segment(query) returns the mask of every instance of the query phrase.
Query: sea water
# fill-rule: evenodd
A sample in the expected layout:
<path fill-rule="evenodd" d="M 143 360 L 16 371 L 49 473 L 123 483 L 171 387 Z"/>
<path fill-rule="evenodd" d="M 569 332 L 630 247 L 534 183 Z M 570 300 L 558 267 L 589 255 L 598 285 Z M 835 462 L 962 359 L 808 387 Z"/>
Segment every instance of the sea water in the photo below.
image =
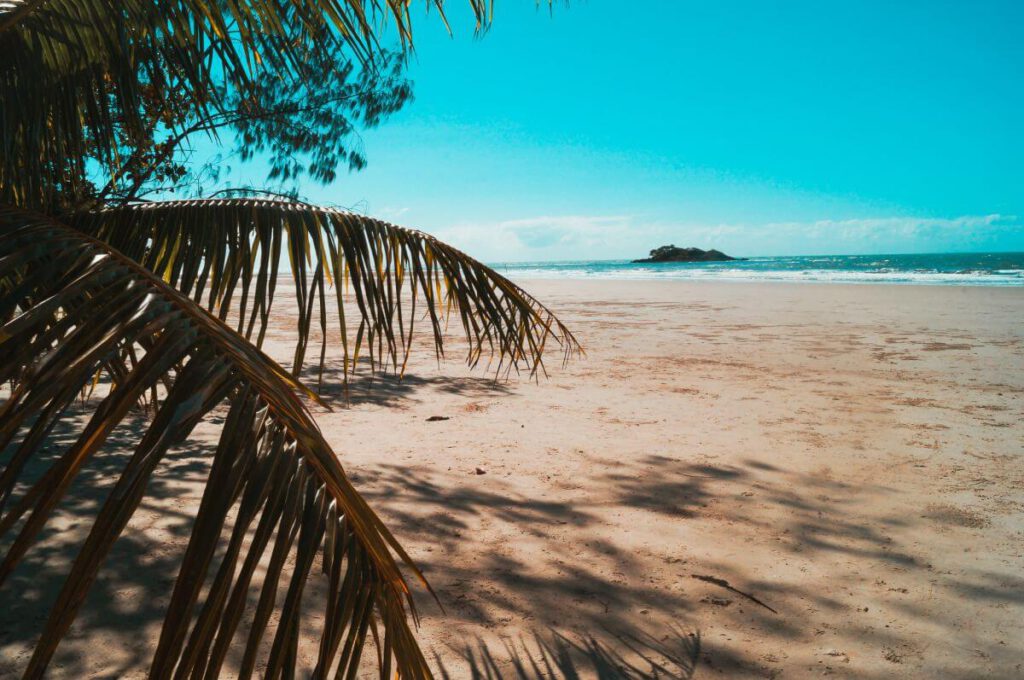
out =
<path fill-rule="evenodd" d="M 633 263 L 623 260 L 497 263 L 491 266 L 511 279 L 550 278 L 600 279 L 716 280 L 864 283 L 1007 286 L 1024 286 L 1024 253 L 949 253 L 941 254 L 855 255 L 760 257 L 723 262 L 683 263 Z"/>

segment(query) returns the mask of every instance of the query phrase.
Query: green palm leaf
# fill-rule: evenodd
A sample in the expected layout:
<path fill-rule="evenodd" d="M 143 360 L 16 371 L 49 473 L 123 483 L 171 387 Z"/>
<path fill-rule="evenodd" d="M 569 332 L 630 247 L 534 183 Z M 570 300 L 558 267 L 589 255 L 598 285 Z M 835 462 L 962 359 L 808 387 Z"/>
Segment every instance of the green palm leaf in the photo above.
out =
<path fill-rule="evenodd" d="M 256 72 L 268 71 L 283 79 L 301 77 L 300 61 L 312 51 L 331 55 L 344 46 L 370 67 L 380 48 L 375 37 L 389 18 L 404 46 L 410 44 L 412 33 L 409 0 L 275 0 L 210 2 L 202 0 L 7 0 L 0 3 L 0 134 L 0 202 L 45 209 L 87 196 L 85 158 L 92 157 L 112 169 L 124 144 L 146 127 L 139 114 L 143 102 L 159 111 L 186 107 L 198 120 L 206 120 L 224 105 L 224 93 L 230 88 L 245 91 Z M 479 29 L 490 19 L 489 3 L 484 0 L 468 0 Z M 434 6 L 443 19 L 443 0 L 425 0 L 425 7 Z"/>
<path fill-rule="evenodd" d="M 445 315 L 450 314 L 460 322 L 468 345 L 467 362 L 473 366 L 484 356 L 499 355 L 498 371 L 527 369 L 531 374 L 543 368 L 542 356 L 549 340 L 561 346 L 565 358 L 580 349 L 570 331 L 544 306 L 506 278 L 458 250 L 426 234 L 356 214 L 293 202 L 239 199 L 147 203 L 77 214 L 71 224 L 120 250 L 224 320 L 234 311 L 236 330 L 262 347 L 282 260 L 287 258 L 299 314 L 293 372 L 302 368 L 313 322 L 321 328 L 320 369 L 328 342 L 327 308 L 336 307 L 346 378 L 353 360 L 363 348 L 372 364 L 403 370 L 418 317 L 427 319 L 438 355 L 443 355 Z M 344 290 L 353 293 L 347 305 Z"/>
<path fill-rule="evenodd" d="M 326 572 L 329 588 L 321 637 L 317 678 L 336 668 L 341 678 L 355 673 L 369 630 L 379 641 L 381 676 L 427 678 L 431 675 L 406 622 L 409 592 L 393 555 L 411 565 L 408 557 L 348 481 L 341 466 L 297 395 L 303 388 L 292 376 L 210 314 L 115 249 L 49 218 L 14 208 L 0 208 L 0 363 L 0 379 L 13 385 L 0 409 L 0 448 L 8 459 L 0 479 L 0 539 L 6 547 L 0 566 L 0 586 L 19 564 L 78 473 L 144 392 L 156 389 L 160 378 L 172 375 L 155 408 L 155 415 L 102 506 L 56 600 L 24 676 L 41 678 L 59 642 L 67 632 L 108 551 L 144 497 L 149 478 L 169 448 L 179 443 L 217 404 L 230 404 L 168 609 L 150 676 L 217 678 L 230 648 L 241 648 L 241 676 L 249 677 L 260 654 L 267 655 L 267 678 L 294 675 L 303 589 L 315 563 Z M 48 433 L 66 416 L 69 406 L 103 364 L 130 346 L 143 356 L 109 388 L 76 441 L 50 463 L 40 477 L 26 478 L 26 462 L 39 457 Z M 252 595 L 259 595 L 254 610 L 243 616 Z M 282 603 L 276 599 L 279 586 L 286 590 Z"/>

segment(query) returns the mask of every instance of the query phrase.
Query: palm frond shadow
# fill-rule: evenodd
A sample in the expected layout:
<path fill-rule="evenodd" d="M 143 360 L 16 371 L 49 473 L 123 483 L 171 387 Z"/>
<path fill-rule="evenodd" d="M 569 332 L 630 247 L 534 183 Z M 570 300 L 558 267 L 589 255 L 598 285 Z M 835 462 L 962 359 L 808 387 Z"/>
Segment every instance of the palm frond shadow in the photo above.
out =
<path fill-rule="evenodd" d="M 461 657 L 468 667 L 470 680 L 577 680 L 584 677 L 623 680 L 687 680 L 693 677 L 701 655 L 701 637 L 699 631 L 689 633 L 673 628 L 659 639 L 647 633 L 631 634 L 610 634 L 599 639 L 592 634 L 567 635 L 551 629 L 545 634 L 536 633 L 530 638 L 522 637 L 517 640 L 502 640 L 500 659 L 480 637 L 463 649 Z M 440 677 L 449 680 L 466 677 L 465 671 L 453 676 L 441 656 L 435 653 L 434 660 Z"/>
<path fill-rule="evenodd" d="M 360 369 L 344 375 L 344 369 L 339 362 L 326 363 L 322 373 L 323 380 L 318 392 L 319 397 L 333 408 L 369 405 L 393 408 L 400 408 L 438 392 L 472 399 L 505 398 L 513 396 L 514 392 L 506 382 L 493 377 L 475 376 L 457 376 L 446 373 L 427 375 L 410 371 L 401 376 L 393 372 L 372 371 L 368 359 L 362 359 Z M 317 380 L 320 371 L 315 367 L 309 367 L 300 375 L 304 382 L 311 384 Z"/>
<path fill-rule="evenodd" d="M 114 546 L 87 599 L 75 627 L 54 656 L 53 669 L 62 677 L 88 677 L 100 670 L 103 677 L 120 677 L 145 667 L 152 651 L 146 644 L 110 645 L 101 668 L 90 667 L 77 632 L 113 639 L 132 639 L 161 621 L 178 570 L 180 556 L 151 530 L 159 522 L 161 532 L 185 542 L 193 526 L 193 518 L 165 501 L 170 498 L 180 502 L 182 485 L 199 484 L 209 475 L 209 447 L 193 442 L 173 448 L 152 477 L 147 495 L 138 512 L 139 521 L 129 525 Z M 144 413 L 134 412 L 112 434 L 103 455 L 94 457 L 84 468 L 63 499 L 50 526 L 40 535 L 36 549 L 30 552 L 10 577 L 6 588 L 19 596 L 8 600 L 0 611 L 0 647 L 5 653 L 0 666 L 0 677 L 17 677 L 20 665 L 8 663 L 16 650 L 31 650 L 46 618 L 41 615 L 49 610 L 62 586 L 91 519 L 109 493 L 114 480 L 131 455 L 132 446 L 144 433 L 148 424 Z M 48 469 L 87 423 L 90 403 L 84 403 L 55 430 L 42 454 L 31 461 L 24 474 L 30 479 L 38 478 Z M 237 668 L 239 658 L 229 658 L 229 665 Z M 0 463 L 6 463 L 10 451 L 0 457 Z"/>
<path fill-rule="evenodd" d="M 759 640 L 775 646 L 772 653 L 805 643 L 813 628 L 794 606 L 808 604 L 826 616 L 839 615 L 851 606 L 844 596 L 814 582 L 790 581 L 769 571 L 752 571 L 740 561 L 701 559 L 684 544 L 661 544 L 649 555 L 639 555 L 608 526 L 607 507 L 641 510 L 647 522 L 684 523 L 703 521 L 712 513 L 728 524 L 799 539 L 780 542 L 783 553 L 828 562 L 851 556 L 897 572 L 931 568 L 910 543 L 891 538 L 894 529 L 928 530 L 930 519 L 903 515 L 864 515 L 860 499 L 888 491 L 884 484 L 835 479 L 748 459 L 729 465 L 696 462 L 669 452 L 610 463 L 604 458 L 582 465 L 572 480 L 574 488 L 543 497 L 523 494 L 515 478 L 472 476 L 472 468 L 444 471 L 434 464 L 410 465 L 376 464 L 357 473 L 368 498 L 403 535 L 414 537 L 409 548 L 438 591 L 446 620 L 471 632 L 486 629 L 503 630 L 527 620 L 544 630 L 574 630 L 612 646 L 598 631 L 630 632 L 662 620 L 709 630 L 705 617 L 719 615 L 758 632 Z M 467 646 L 442 653 L 450 679 L 470 677 L 465 668 L 476 667 L 474 678 L 574 678 L 571 673 L 520 675 L 507 659 L 524 654 L 522 639 L 509 647 L 475 640 Z M 751 650 L 737 650 L 709 634 L 701 641 L 700 664 L 726 677 L 771 677 L 780 667 Z M 978 568 L 943 580 L 951 596 L 1003 603 L 1023 601 L 1019 580 Z M 890 602 L 908 620 L 926 625 L 936 613 L 918 600 L 900 599 Z M 915 643 L 914 632 L 887 628 L 872 633 L 881 647 Z M 645 677 L 616 674 L 600 675 L 579 649 L 573 658 L 578 677 Z M 774 608 L 776 613 L 695 575 L 713 575 Z M 491 536 L 514 532 L 523 548 L 506 548 L 501 541 L 475 535 L 486 526 Z M 667 588 L 646 578 L 652 568 L 665 570 L 680 588 Z M 703 600 L 703 595 L 732 598 L 732 606 L 720 608 Z M 780 526 L 774 512 L 759 512 L 762 506 L 785 511 L 787 520 Z M 725 530 L 720 540 L 731 543 L 743 540 Z M 531 655 L 539 656 L 538 646 L 530 641 Z M 432 540 L 416 542 L 429 531 Z M 757 495 L 742 494 L 754 487 Z"/>

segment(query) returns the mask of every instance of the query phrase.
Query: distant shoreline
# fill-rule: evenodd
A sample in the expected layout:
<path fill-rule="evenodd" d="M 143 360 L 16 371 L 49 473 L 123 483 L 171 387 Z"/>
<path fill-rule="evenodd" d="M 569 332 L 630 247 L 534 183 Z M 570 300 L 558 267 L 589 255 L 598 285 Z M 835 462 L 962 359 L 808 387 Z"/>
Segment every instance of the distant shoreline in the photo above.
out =
<path fill-rule="evenodd" d="M 764 284 L 783 287 L 787 286 L 802 287 L 814 286 L 837 287 L 878 287 L 940 289 L 977 289 L 981 288 L 1012 291 L 1024 288 L 1024 284 L 960 283 L 940 282 L 936 283 L 889 281 L 794 280 L 733 278 L 729 279 L 665 278 L 622 278 L 618 279 L 606 277 L 547 277 L 539 276 L 517 277 L 501 272 L 508 278 L 523 285 L 540 283 L 581 282 L 632 284 L 698 285 L 705 286 L 754 286 Z"/>
<path fill-rule="evenodd" d="M 1024 253 L 971 253 L 967 254 L 926 254 L 898 255 L 766 257 L 719 262 L 657 263 L 637 263 L 624 260 L 603 260 L 566 262 L 488 263 L 496 270 L 513 279 L 533 280 L 544 279 L 560 280 L 569 279 L 765 282 L 875 284 L 947 286 L 1024 287 Z"/>

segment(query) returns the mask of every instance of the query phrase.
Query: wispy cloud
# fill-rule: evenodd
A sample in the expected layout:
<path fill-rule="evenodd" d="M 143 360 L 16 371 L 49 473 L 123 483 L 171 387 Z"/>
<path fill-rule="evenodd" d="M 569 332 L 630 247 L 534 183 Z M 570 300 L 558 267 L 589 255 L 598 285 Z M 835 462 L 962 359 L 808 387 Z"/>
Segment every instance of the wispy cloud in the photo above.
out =
<path fill-rule="evenodd" d="M 998 214 L 958 216 L 954 218 L 890 217 L 838 220 L 821 220 L 810 223 L 788 223 L 770 224 L 765 227 L 801 232 L 816 238 L 839 238 L 845 241 L 872 240 L 898 238 L 936 238 L 961 237 L 979 233 L 989 234 L 994 231 L 1018 227 L 1016 216 L 1006 216 Z"/>
<path fill-rule="evenodd" d="M 398 221 L 404 215 L 410 211 L 409 207 L 385 206 L 374 212 L 375 216 L 381 219 L 392 221 Z"/>
<path fill-rule="evenodd" d="M 480 257 L 492 261 L 562 259 L 624 258 L 642 255 L 652 248 L 669 243 L 683 246 L 714 247 L 743 255 L 772 254 L 935 251 L 1024 248 L 1024 225 L 1013 215 L 987 214 L 943 218 L 896 216 L 787 222 L 706 224 L 662 221 L 632 215 L 587 215 L 539 216 L 489 223 L 461 223 L 439 231 L 439 236 Z"/>
<path fill-rule="evenodd" d="M 462 223 L 439 231 L 437 235 L 485 259 L 498 260 L 531 259 L 563 259 L 601 257 L 597 253 L 624 252 L 636 246 L 638 239 L 654 236 L 658 230 L 657 226 L 627 215 L 568 215 L 564 216 L 540 216 L 510 220 L 487 224 L 475 223 Z"/>

